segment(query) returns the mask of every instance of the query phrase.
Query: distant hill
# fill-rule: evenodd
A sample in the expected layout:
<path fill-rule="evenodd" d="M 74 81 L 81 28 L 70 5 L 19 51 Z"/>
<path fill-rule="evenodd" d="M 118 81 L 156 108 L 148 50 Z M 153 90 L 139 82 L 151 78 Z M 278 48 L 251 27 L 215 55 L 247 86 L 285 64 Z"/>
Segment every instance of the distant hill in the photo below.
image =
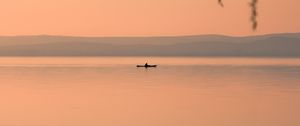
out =
<path fill-rule="evenodd" d="M 300 57 L 300 33 L 286 33 L 284 34 L 276 34 L 242 37 L 235 37 L 216 35 L 183 36 L 173 37 L 79 37 L 57 36 L 48 36 L 44 35 L 38 36 L 16 36 L 10 37 L 4 36 L 0 37 L 0 56 L 236 56 L 271 57 Z"/>

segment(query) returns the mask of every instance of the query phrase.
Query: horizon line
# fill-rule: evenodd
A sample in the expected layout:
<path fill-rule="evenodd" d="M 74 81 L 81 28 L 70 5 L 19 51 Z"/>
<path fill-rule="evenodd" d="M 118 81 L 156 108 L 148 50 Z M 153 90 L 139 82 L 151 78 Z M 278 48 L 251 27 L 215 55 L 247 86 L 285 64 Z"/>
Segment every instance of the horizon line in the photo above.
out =
<path fill-rule="evenodd" d="M 87 38 L 151 38 L 168 37 L 185 37 L 202 36 L 215 36 L 232 37 L 246 37 L 263 36 L 272 35 L 289 34 L 300 34 L 300 32 L 280 32 L 276 33 L 269 33 L 253 35 L 235 35 L 217 34 L 195 34 L 177 35 L 135 35 L 137 36 L 131 35 L 127 35 L 121 36 L 123 35 L 115 36 L 100 36 L 102 35 L 96 36 L 91 36 L 77 35 L 79 36 L 73 35 L 64 35 L 46 34 L 41 34 L 23 35 L 0 35 L 0 37 L 36 37 L 40 36 L 55 37 L 70 37 Z"/>

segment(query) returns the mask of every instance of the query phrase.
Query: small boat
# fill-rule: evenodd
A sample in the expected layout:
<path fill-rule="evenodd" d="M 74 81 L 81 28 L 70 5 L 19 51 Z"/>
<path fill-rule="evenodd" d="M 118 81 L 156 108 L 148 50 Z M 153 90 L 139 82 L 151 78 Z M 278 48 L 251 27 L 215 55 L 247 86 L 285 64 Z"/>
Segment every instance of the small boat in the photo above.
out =
<path fill-rule="evenodd" d="M 146 67 L 144 68 L 153 67 L 157 67 L 157 65 L 138 65 L 135 67 Z"/>

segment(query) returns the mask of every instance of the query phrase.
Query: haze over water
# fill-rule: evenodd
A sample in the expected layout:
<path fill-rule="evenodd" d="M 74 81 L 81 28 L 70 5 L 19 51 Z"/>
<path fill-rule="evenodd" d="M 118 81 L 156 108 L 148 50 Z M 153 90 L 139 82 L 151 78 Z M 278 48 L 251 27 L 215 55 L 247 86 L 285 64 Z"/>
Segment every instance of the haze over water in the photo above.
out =
<path fill-rule="evenodd" d="M 2 57 L 0 61 L 0 126 L 7 126 L 300 126 L 300 59 L 294 58 L 207 58 L 159 57 L 81 57 L 77 58 L 65 57 Z M 158 64 L 158 68 L 136 68 L 136 64 L 144 64 L 147 60 L 148 64 Z"/>

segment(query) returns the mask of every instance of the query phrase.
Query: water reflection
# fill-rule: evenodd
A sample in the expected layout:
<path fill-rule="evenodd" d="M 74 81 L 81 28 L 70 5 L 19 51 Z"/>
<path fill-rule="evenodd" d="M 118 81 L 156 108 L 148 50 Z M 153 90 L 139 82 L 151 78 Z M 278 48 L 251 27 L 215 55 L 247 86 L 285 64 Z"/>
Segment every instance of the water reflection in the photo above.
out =
<path fill-rule="evenodd" d="M 186 60 L 188 58 L 168 58 L 164 60 L 160 58 L 152 58 L 152 61 L 159 64 L 158 68 L 143 69 L 136 68 L 135 64 L 141 63 L 145 58 L 123 58 L 119 61 L 115 58 L 106 57 L 106 58 L 19 58 L 3 58 L 0 62 L 0 112 L 0 125 L 11 126 L 80 126 L 84 125 L 91 126 L 166 126 L 251 126 L 255 125 L 272 126 L 300 126 L 299 118 L 300 114 L 300 89 L 300 64 L 298 59 L 222 59 L 193 58 Z"/>

